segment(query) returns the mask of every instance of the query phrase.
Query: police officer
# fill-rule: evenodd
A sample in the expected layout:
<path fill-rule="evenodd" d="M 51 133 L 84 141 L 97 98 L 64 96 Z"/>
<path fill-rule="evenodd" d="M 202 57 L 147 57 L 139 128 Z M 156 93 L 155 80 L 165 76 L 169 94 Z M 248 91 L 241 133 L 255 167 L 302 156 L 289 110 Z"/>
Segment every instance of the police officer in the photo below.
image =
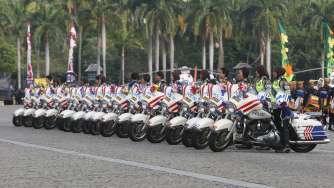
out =
<path fill-rule="evenodd" d="M 280 131 L 280 138 L 282 147 L 280 149 L 276 150 L 276 152 L 281 153 L 286 153 L 290 152 L 289 145 L 289 128 L 290 124 L 289 120 L 292 115 L 292 113 L 288 107 L 288 104 L 283 104 L 283 106 L 273 105 L 275 106 L 273 111 L 274 119 L 275 122 L 279 131 Z M 283 92 L 290 96 L 290 91 L 289 86 L 287 81 L 284 77 L 285 71 L 282 67 L 278 67 L 273 70 L 273 86 L 272 84 L 274 96 L 275 94 L 275 97 L 277 93 L 282 92 Z"/>
<path fill-rule="evenodd" d="M 164 80 L 164 76 L 163 72 L 160 71 L 155 74 L 154 83 L 158 86 L 158 90 L 161 91 L 163 91 L 166 85 L 166 81 Z"/>
<path fill-rule="evenodd" d="M 256 67 L 256 79 L 255 88 L 258 94 L 260 92 L 265 91 L 267 85 L 271 83 L 270 82 L 268 74 L 265 67 L 262 65 L 260 65 Z"/>

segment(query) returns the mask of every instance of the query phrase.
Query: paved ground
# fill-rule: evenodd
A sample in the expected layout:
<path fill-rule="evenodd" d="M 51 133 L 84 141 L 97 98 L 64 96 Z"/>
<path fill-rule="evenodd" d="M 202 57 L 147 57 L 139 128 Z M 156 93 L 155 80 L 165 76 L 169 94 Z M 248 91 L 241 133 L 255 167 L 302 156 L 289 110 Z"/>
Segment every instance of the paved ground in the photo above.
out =
<path fill-rule="evenodd" d="M 12 113 L 17 107 L 0 107 L 0 187 L 42 187 L 156 187 L 269 187 L 334 187 L 334 147 L 333 143 L 317 147 L 313 152 L 306 154 L 291 153 L 287 154 L 277 154 L 271 151 L 264 152 L 255 150 L 245 151 L 230 149 L 221 153 L 214 153 L 207 149 L 199 151 L 179 145 L 170 147 L 167 143 L 153 144 L 146 141 L 137 144 L 127 139 L 121 139 L 116 136 L 109 138 L 81 134 L 65 133 L 58 130 L 36 130 L 32 128 L 14 127 L 11 123 Z"/>

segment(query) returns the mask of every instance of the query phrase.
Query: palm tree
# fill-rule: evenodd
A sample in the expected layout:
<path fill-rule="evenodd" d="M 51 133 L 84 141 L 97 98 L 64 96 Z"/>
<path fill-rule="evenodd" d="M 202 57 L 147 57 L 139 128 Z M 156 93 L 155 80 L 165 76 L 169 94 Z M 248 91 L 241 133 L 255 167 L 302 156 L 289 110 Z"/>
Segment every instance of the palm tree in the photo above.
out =
<path fill-rule="evenodd" d="M 193 7 L 191 8 L 195 11 L 190 15 L 193 19 L 193 25 L 194 35 L 196 36 L 200 36 L 202 39 L 203 44 L 202 47 L 202 69 L 206 69 L 206 43 L 208 39 L 209 41 L 209 69 L 212 73 L 213 72 L 214 66 L 214 37 L 218 32 L 223 19 L 219 16 L 221 16 L 218 10 L 215 10 L 216 7 L 214 6 L 215 2 L 214 0 L 194 0 L 194 3 L 192 3 Z"/>
<path fill-rule="evenodd" d="M 17 70 L 17 77 L 18 89 L 21 89 L 21 37 L 22 37 L 25 30 L 26 23 L 29 18 L 28 13 L 26 10 L 27 1 L 14 0 L 10 0 L 12 1 L 7 1 L 4 5 L 3 9 L 0 14 L 3 19 L 2 26 L 4 28 L 6 28 L 6 32 L 11 34 L 11 35 L 15 36 L 16 40 Z"/>
<path fill-rule="evenodd" d="M 157 72 L 160 68 L 160 60 L 159 62 L 160 54 L 160 41 L 163 36 L 168 33 L 171 34 L 176 33 L 172 31 L 175 30 L 175 25 L 176 18 L 175 20 L 174 9 L 175 11 L 173 4 L 178 1 L 155 0 L 149 0 L 141 7 L 142 11 L 141 11 L 146 23 L 148 33 L 149 37 L 149 41 L 151 41 L 153 36 L 155 41 L 154 43 L 155 53 L 155 69 Z M 153 44 L 149 44 L 150 47 Z M 166 65 L 163 66 L 166 67 Z"/>
<path fill-rule="evenodd" d="M 269 75 L 271 75 L 271 44 L 272 36 L 275 36 L 278 32 L 278 24 L 280 19 L 284 17 L 284 13 L 287 9 L 284 1 L 268 0 L 255 0 L 246 2 L 246 7 L 243 11 L 244 15 L 245 15 L 252 20 L 256 31 L 260 33 L 261 39 L 259 40 L 263 40 L 262 36 L 265 38 L 266 46 L 266 64 Z"/>
<path fill-rule="evenodd" d="M 36 37 L 40 38 L 39 39 L 39 40 L 44 41 L 45 47 L 45 75 L 49 75 L 50 73 L 50 41 L 57 41 L 57 39 L 64 38 L 63 32 L 62 28 L 66 28 L 64 27 L 64 22 L 61 20 L 64 20 L 64 14 L 62 10 L 54 4 L 49 3 L 47 2 L 43 2 L 45 3 L 41 3 L 39 9 L 34 16 L 34 22 L 36 26 L 35 33 Z"/>

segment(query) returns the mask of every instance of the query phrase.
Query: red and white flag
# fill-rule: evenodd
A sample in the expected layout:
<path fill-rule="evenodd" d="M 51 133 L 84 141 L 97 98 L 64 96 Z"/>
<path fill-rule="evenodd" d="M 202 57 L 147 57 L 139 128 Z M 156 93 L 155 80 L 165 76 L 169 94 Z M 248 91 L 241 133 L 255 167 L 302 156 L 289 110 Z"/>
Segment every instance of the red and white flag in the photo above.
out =
<path fill-rule="evenodd" d="M 31 61 L 31 47 L 32 49 L 31 42 L 31 34 L 30 27 L 31 27 L 30 23 L 28 23 L 27 28 L 26 40 L 27 44 L 27 84 L 32 84 L 33 80 L 33 71 Z"/>

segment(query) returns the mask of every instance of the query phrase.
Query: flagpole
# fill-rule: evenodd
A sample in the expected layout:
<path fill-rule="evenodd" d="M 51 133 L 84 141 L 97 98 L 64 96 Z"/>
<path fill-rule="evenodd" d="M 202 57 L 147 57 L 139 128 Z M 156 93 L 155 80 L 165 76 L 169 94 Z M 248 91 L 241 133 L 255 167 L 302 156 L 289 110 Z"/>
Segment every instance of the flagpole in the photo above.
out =
<path fill-rule="evenodd" d="M 27 78 L 26 82 L 27 80 L 27 85 L 29 85 L 33 83 L 33 73 L 31 61 L 31 47 L 32 49 L 31 44 L 31 30 L 30 32 L 31 25 L 32 24 L 28 23 L 27 28 L 27 34 L 26 38 L 27 42 Z"/>
<path fill-rule="evenodd" d="M 68 61 L 67 72 L 67 77 L 66 82 L 69 83 L 73 83 L 75 80 L 73 65 L 73 55 L 74 47 L 76 47 L 76 31 L 73 23 L 72 23 L 70 31 L 70 40 Z"/>

